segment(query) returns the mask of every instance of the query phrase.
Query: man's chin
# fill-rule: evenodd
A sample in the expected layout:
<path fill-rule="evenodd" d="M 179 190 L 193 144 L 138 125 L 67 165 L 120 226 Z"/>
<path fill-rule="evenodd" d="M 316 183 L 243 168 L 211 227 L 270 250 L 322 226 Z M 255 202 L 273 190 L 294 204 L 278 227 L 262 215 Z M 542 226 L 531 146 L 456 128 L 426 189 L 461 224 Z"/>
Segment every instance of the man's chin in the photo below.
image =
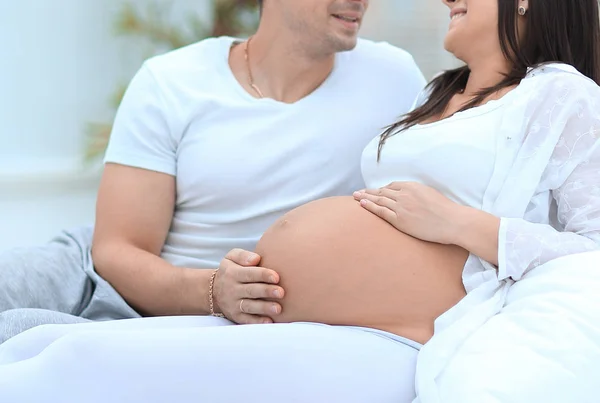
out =
<path fill-rule="evenodd" d="M 318 48 L 321 48 L 319 52 L 321 55 L 326 54 L 330 55 L 337 53 L 350 51 L 356 48 L 358 40 L 358 36 L 342 35 L 329 35 L 331 36 L 322 37 L 322 41 L 319 43 Z"/>
<path fill-rule="evenodd" d="M 358 39 L 355 35 L 354 37 L 346 38 L 339 38 L 336 44 L 336 52 L 344 52 L 353 50 L 357 45 Z"/>

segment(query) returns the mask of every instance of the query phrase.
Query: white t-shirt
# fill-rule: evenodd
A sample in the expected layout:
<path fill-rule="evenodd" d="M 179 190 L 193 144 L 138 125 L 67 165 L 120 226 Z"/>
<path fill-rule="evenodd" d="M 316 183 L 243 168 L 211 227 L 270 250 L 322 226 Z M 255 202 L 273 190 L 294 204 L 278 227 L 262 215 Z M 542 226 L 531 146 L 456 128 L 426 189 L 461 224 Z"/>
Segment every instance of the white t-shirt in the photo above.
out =
<path fill-rule="evenodd" d="M 479 209 L 483 207 L 484 196 L 488 187 L 494 171 L 498 140 L 497 129 L 503 120 L 506 103 L 513 97 L 511 92 L 499 100 L 492 100 L 481 106 L 457 113 L 441 121 L 416 125 L 387 139 L 383 148 L 380 161 L 377 161 L 379 137 L 372 140 L 363 152 L 362 161 L 363 178 L 369 188 L 378 188 L 386 186 L 392 182 L 418 182 L 434 188 L 456 203 Z"/>
<path fill-rule="evenodd" d="M 165 173 L 176 177 L 176 204 L 172 224 L 161 256 L 176 266 L 196 268 L 214 268 L 231 248 L 253 249 L 265 230 L 282 214 L 309 201 L 330 196 L 348 195 L 364 186 L 360 170 L 361 153 L 369 141 L 408 110 L 426 82 L 410 54 L 388 44 L 360 40 L 354 51 L 338 53 L 333 72 L 317 90 L 297 103 L 287 104 L 270 99 L 256 99 L 246 92 L 233 75 L 228 63 L 229 52 L 234 38 L 223 37 L 209 39 L 146 61 L 131 83 L 118 111 L 105 161 Z"/>

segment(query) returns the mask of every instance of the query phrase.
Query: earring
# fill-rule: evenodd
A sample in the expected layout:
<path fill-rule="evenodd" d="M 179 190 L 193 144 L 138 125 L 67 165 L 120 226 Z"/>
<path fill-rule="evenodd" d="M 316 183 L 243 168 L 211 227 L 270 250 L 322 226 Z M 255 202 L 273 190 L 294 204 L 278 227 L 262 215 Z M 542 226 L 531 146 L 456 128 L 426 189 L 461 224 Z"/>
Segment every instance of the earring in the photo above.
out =
<path fill-rule="evenodd" d="M 527 10 L 526 11 L 525 7 L 522 6 L 518 8 L 518 14 L 522 16 L 524 16 L 526 14 Z"/>

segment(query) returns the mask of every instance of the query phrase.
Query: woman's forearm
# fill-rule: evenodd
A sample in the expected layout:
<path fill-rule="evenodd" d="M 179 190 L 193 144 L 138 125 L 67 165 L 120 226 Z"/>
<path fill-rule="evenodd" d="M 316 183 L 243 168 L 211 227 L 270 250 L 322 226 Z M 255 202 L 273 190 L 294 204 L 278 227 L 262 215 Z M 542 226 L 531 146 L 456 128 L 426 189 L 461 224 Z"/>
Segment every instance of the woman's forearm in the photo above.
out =
<path fill-rule="evenodd" d="M 458 212 L 456 216 L 457 224 L 455 234 L 455 239 L 453 243 L 467 250 L 471 253 L 498 267 L 498 256 L 500 219 L 486 212 L 468 207 L 460 206 L 457 208 Z"/>
<path fill-rule="evenodd" d="M 129 244 L 116 242 L 94 245 L 92 253 L 97 272 L 117 290 L 129 304 L 141 314 L 151 316 L 182 315 L 204 315 L 209 313 L 208 300 L 208 287 L 211 274 L 210 270 L 187 269 L 175 267 L 159 257 Z"/>

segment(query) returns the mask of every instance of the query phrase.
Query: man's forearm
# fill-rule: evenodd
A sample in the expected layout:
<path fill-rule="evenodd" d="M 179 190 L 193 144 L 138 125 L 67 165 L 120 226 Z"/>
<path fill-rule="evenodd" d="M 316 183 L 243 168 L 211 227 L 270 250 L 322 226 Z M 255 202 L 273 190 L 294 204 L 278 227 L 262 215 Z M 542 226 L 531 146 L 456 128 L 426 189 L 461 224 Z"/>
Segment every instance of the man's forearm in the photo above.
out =
<path fill-rule="evenodd" d="M 115 288 L 128 303 L 142 315 L 153 316 L 182 315 L 204 315 L 209 313 L 208 300 L 208 288 L 211 274 L 210 270 L 187 269 L 175 267 L 161 258 L 131 245 L 114 243 L 116 244 L 94 246 L 93 253 L 94 263 L 99 274 Z"/>

